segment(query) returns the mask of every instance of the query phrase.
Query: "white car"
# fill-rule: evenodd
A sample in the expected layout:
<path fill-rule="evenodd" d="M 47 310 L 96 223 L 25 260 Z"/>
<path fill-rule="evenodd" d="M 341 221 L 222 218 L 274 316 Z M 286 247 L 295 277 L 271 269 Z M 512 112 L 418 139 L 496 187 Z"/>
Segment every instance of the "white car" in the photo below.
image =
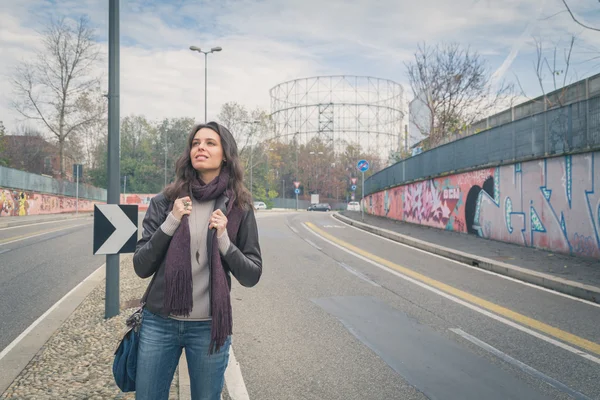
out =
<path fill-rule="evenodd" d="M 360 204 L 357 202 L 349 202 L 347 205 L 347 210 L 350 211 L 360 211 Z"/>
<path fill-rule="evenodd" d="M 255 210 L 266 210 L 267 208 L 266 204 L 263 202 L 254 202 L 254 206 Z"/>

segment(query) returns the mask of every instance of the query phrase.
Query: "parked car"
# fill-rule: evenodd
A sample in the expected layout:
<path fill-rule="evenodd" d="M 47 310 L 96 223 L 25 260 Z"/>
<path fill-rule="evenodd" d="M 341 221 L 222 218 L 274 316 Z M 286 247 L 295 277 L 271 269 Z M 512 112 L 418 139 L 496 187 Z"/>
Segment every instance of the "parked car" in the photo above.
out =
<path fill-rule="evenodd" d="M 325 212 L 331 211 L 331 206 L 327 203 L 319 203 L 317 204 L 311 204 L 307 209 L 307 211 L 327 211 Z"/>
<path fill-rule="evenodd" d="M 360 211 L 360 205 L 359 203 L 354 201 L 355 202 L 349 202 L 347 205 L 347 210 L 350 211 Z"/>
<path fill-rule="evenodd" d="M 267 208 L 266 204 L 263 202 L 254 202 L 254 206 L 255 210 L 266 210 Z"/>

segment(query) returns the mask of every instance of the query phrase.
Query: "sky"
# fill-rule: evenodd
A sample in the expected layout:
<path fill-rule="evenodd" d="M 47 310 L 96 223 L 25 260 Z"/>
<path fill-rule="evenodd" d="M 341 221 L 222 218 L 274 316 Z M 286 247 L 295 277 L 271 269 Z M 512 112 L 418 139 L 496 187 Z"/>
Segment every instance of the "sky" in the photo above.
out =
<path fill-rule="evenodd" d="M 135 114 L 147 116 L 151 120 L 175 117 L 192 117 L 199 121 L 204 119 L 204 55 L 188 50 L 193 45 L 203 48 L 221 46 L 223 51 L 208 55 L 208 119 L 214 119 L 225 102 L 237 102 L 251 109 L 258 107 L 269 112 L 271 104 L 269 90 L 278 84 L 293 79 L 324 75 L 365 75 L 392 80 L 403 85 L 406 105 L 413 95 L 408 82 L 405 63 L 411 61 L 419 43 L 457 42 L 481 53 L 495 79 L 515 82 L 517 76 L 528 98 L 540 96 L 541 90 L 533 66 L 537 58 L 533 37 L 541 38 L 550 58 L 555 45 L 559 64 L 563 62 L 563 53 L 572 35 L 576 36 L 570 81 L 600 73 L 600 41 L 600 32 L 583 28 L 573 21 L 560 0 L 424 0 L 417 2 L 405 0 L 219 0 L 127 0 L 120 3 L 121 58 L 121 117 Z M 5 0 L 0 3 L 0 118 L 10 133 L 23 123 L 11 107 L 12 91 L 9 78 L 18 62 L 31 59 L 42 46 L 39 32 L 51 17 L 77 18 L 87 15 L 96 31 L 98 44 L 105 58 L 93 71 L 102 76 L 106 89 L 108 74 L 108 0 Z M 573 12 L 583 22 L 600 28 L 600 2 L 593 0 L 567 0 Z M 547 78 L 546 87 L 552 89 L 552 82 Z"/>

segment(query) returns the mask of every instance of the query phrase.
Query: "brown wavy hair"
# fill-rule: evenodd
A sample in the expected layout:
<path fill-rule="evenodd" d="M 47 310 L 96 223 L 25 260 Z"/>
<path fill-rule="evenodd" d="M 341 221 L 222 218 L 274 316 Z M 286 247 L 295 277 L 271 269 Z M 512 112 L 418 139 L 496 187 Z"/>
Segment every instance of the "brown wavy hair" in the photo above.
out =
<path fill-rule="evenodd" d="M 184 189 L 188 188 L 191 182 L 197 178 L 197 172 L 192 165 L 190 154 L 192 146 L 192 142 L 197 132 L 203 128 L 208 128 L 218 133 L 221 139 L 221 143 L 226 161 L 222 165 L 222 169 L 227 169 L 230 177 L 228 185 L 228 189 L 232 189 L 235 194 L 237 206 L 243 209 L 247 209 L 252 207 L 252 198 L 250 193 L 244 184 L 243 179 L 244 172 L 239 159 L 237 144 L 231 132 L 225 127 L 215 122 L 207 122 L 209 123 L 195 125 L 189 134 L 185 151 L 176 162 L 176 180 L 165 188 L 163 192 L 169 200 L 174 201 Z"/>

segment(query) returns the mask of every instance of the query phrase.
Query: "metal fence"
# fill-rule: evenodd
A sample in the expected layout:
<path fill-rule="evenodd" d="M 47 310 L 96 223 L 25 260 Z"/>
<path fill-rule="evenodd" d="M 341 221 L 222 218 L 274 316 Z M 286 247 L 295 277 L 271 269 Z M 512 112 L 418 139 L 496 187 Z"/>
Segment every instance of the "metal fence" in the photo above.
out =
<path fill-rule="evenodd" d="M 365 181 L 365 194 L 369 194 L 413 181 L 421 180 L 449 173 L 453 173 L 490 166 L 494 166 L 550 156 L 589 151 L 600 149 L 600 95 L 587 100 L 576 102 L 566 106 L 527 117 L 448 143 L 399 162 L 373 175 Z"/>
<path fill-rule="evenodd" d="M 74 182 L 59 180 L 53 178 L 4 167 L 0 167 L 0 188 L 12 189 L 63 196 L 76 197 L 77 192 L 76 183 Z M 79 183 L 79 197 L 85 199 L 101 201 L 107 201 L 107 190 Z"/>

